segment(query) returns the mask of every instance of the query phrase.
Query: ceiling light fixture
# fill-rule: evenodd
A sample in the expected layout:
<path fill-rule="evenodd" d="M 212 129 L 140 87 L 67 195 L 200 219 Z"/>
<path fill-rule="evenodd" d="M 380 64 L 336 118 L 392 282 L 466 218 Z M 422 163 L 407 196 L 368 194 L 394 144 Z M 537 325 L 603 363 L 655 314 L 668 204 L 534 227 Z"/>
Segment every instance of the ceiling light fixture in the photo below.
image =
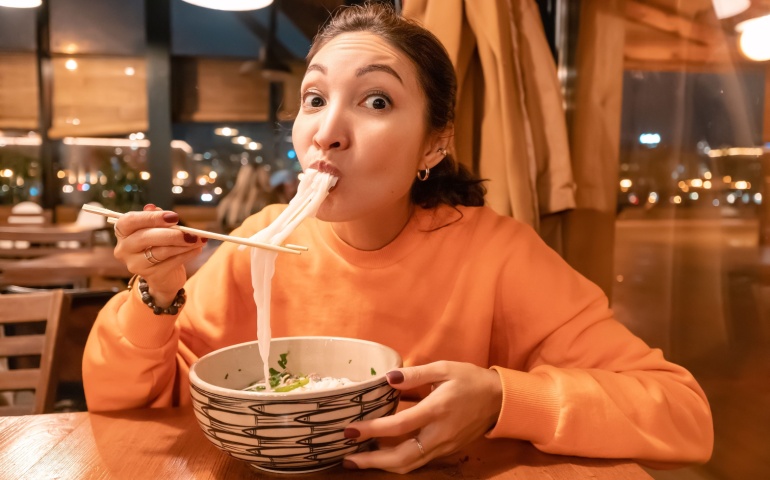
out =
<path fill-rule="evenodd" d="M 43 0 L 0 0 L 0 6 L 15 8 L 34 8 L 40 6 Z"/>
<path fill-rule="evenodd" d="M 715 13 L 719 20 L 735 16 L 747 10 L 751 4 L 751 0 L 712 0 Z"/>
<path fill-rule="evenodd" d="M 182 0 L 188 3 L 198 6 L 217 10 L 230 11 L 245 11 L 261 9 L 273 3 L 273 0 Z"/>
<path fill-rule="evenodd" d="M 739 23 L 736 27 L 736 31 L 740 34 L 739 45 L 742 52 L 749 59 L 755 61 L 765 61 L 770 60 L 770 15 L 765 15 Z"/>

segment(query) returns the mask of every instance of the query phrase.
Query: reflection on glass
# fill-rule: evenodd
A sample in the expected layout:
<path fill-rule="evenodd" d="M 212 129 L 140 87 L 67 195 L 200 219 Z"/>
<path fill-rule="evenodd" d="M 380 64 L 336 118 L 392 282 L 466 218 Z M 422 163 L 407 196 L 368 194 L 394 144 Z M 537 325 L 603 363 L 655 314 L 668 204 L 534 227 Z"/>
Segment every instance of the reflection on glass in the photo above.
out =
<path fill-rule="evenodd" d="M 725 74 L 631 71 L 625 75 L 624 101 L 618 205 L 622 217 L 638 215 L 626 209 L 641 208 L 651 216 L 650 210 L 657 210 L 657 217 L 686 217 L 710 216 L 751 218 L 757 216 L 757 207 L 762 201 L 762 155 L 768 152 L 761 139 L 764 74 L 756 71 L 736 71 Z M 680 208 L 675 213 L 670 207 Z"/>
<path fill-rule="evenodd" d="M 287 123 L 279 125 L 277 129 L 266 122 L 256 123 L 229 123 L 225 125 L 212 123 L 175 123 L 173 130 L 175 140 L 190 144 L 191 154 L 184 157 L 175 158 L 173 183 L 174 203 L 178 205 L 216 205 L 235 188 L 239 181 L 246 188 L 245 182 L 255 191 L 254 195 L 267 195 L 284 182 L 271 182 L 272 176 L 283 171 L 298 173 L 300 168 L 293 150 L 290 137 L 291 125 Z M 258 170 L 265 172 L 259 176 L 264 177 L 262 181 L 248 181 L 243 178 L 250 178 L 249 172 Z M 253 208 L 245 207 L 248 212 L 253 213 L 259 209 L 263 202 L 257 202 Z"/>
<path fill-rule="evenodd" d="M 24 135 L 16 133 L 0 131 L 0 205 L 13 205 L 23 201 L 31 201 L 39 203 L 42 193 L 42 187 L 41 166 L 39 160 L 40 138 L 34 132 Z"/>
<path fill-rule="evenodd" d="M 139 57 L 73 56 L 57 56 L 52 59 L 53 73 L 53 114 L 52 125 L 49 134 L 52 138 L 73 137 L 121 136 L 133 132 L 142 132 L 147 130 L 147 79 L 144 59 Z"/>

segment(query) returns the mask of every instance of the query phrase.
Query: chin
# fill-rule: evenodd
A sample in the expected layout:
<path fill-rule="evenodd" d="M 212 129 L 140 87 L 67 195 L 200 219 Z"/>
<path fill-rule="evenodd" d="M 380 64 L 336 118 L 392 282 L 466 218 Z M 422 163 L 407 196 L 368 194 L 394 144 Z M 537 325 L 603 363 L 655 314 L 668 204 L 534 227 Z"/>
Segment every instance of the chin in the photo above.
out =
<path fill-rule="evenodd" d="M 335 198 L 330 195 L 320 206 L 315 216 L 318 219 L 325 222 L 336 223 L 340 223 L 350 221 L 355 218 L 351 211 L 347 208 L 345 204 L 337 202 Z"/>
<path fill-rule="evenodd" d="M 339 215 L 335 207 L 333 199 L 328 196 L 325 201 L 321 204 L 315 216 L 320 220 L 326 222 L 335 222 L 339 221 Z"/>

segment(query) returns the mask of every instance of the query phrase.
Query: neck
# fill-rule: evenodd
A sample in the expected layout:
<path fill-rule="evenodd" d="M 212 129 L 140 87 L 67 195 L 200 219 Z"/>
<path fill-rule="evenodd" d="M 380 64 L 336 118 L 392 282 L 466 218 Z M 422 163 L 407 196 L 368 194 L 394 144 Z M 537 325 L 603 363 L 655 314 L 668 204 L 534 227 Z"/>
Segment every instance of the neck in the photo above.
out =
<path fill-rule="evenodd" d="M 372 251 L 380 249 L 392 242 L 401 232 L 410 220 L 414 207 L 408 199 L 396 208 L 391 207 L 352 221 L 333 223 L 332 228 L 337 236 L 347 244 L 359 250 Z"/>

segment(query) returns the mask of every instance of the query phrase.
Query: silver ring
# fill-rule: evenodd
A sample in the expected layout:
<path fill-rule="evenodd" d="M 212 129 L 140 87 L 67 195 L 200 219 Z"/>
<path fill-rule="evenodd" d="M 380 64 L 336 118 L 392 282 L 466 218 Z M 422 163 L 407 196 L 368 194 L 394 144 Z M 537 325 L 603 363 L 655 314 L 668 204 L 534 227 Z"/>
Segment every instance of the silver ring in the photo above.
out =
<path fill-rule="evenodd" d="M 147 247 L 144 251 L 144 255 L 147 260 L 153 265 L 161 263 L 161 261 L 154 257 L 151 251 L 152 247 Z"/>
<path fill-rule="evenodd" d="M 126 235 L 122 234 L 118 229 L 117 224 L 114 224 L 114 230 L 116 237 L 120 239 L 125 238 L 126 238 Z"/>
<path fill-rule="evenodd" d="M 416 443 L 421 455 L 425 455 L 425 451 L 423 446 L 421 442 L 417 436 L 413 437 L 413 438 Z"/>

